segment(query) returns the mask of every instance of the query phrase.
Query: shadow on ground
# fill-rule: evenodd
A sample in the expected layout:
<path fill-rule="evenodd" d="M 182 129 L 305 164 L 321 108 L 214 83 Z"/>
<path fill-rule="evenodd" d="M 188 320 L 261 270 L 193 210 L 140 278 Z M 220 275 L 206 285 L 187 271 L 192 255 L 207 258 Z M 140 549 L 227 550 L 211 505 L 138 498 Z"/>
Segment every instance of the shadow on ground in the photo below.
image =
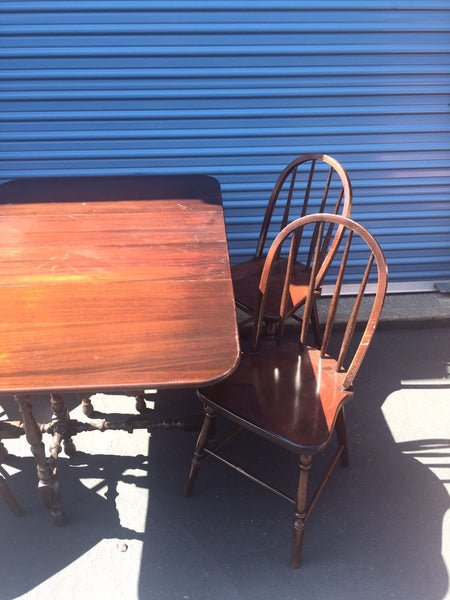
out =
<path fill-rule="evenodd" d="M 441 554 L 444 515 L 450 506 L 449 496 L 441 480 L 413 457 L 425 446 L 429 449 L 440 445 L 448 455 L 450 439 L 413 440 L 408 444 L 395 444 L 381 410 L 384 400 L 406 380 L 434 380 L 447 376 L 448 350 L 448 330 L 431 329 L 383 330 L 378 333 L 358 377 L 354 403 L 347 408 L 351 463 L 348 469 L 337 468 L 308 523 L 303 550 L 303 565 L 297 572 L 289 568 L 292 510 L 291 506 L 217 463 L 207 464 L 200 473 L 193 496 L 187 500 L 182 497 L 183 479 L 188 475 L 185 454 L 190 451 L 191 440 L 180 439 L 175 452 L 169 439 L 153 436 L 150 442 L 150 481 L 153 492 L 149 508 L 140 585 L 140 598 L 250 599 L 295 598 L 309 599 L 389 598 L 413 600 L 442 600 L 448 591 L 448 573 Z M 240 444 L 241 456 L 264 471 L 285 489 L 296 472 L 296 459 L 249 437 Z M 440 420 L 447 418 L 444 414 L 435 416 Z"/>
<path fill-rule="evenodd" d="M 93 455 L 81 453 L 71 461 L 61 458 L 59 471 L 64 504 L 70 520 L 64 528 L 55 528 L 44 512 L 36 492 L 34 459 L 10 457 L 9 462 L 18 469 L 7 481 L 25 511 L 21 518 L 15 518 L 0 504 L 0 526 L 2 534 L 2 559 L 0 563 L 0 600 L 20 597 L 41 598 L 32 591 L 37 585 L 42 595 L 50 581 L 71 565 L 70 572 L 58 589 L 59 595 L 71 598 L 88 598 L 89 591 L 77 589 L 76 570 L 82 556 L 104 540 L 135 540 L 141 543 L 142 557 L 135 581 L 126 581 L 121 589 L 130 589 L 127 596 L 119 594 L 113 582 L 129 575 L 124 562 L 127 554 L 90 553 L 90 564 L 80 563 L 80 569 L 91 568 L 93 579 L 101 577 L 105 598 L 225 600 L 244 599 L 350 599 L 443 600 L 448 592 L 450 548 L 445 548 L 447 567 L 442 556 L 443 520 L 450 503 L 444 480 L 416 459 L 425 452 L 449 458 L 450 436 L 425 435 L 396 444 L 381 408 L 391 393 L 400 390 L 405 380 L 430 380 L 430 388 L 424 387 L 424 394 L 431 393 L 434 380 L 447 377 L 449 328 L 380 329 L 356 381 L 355 400 L 347 409 L 351 464 L 348 469 L 337 468 L 307 525 L 301 570 L 294 571 L 289 567 L 292 506 L 216 463 L 207 464 L 200 473 L 192 498 L 184 499 L 183 490 L 196 435 L 174 431 L 155 431 L 150 438 L 148 456 Z M 233 450 L 289 492 L 296 474 L 296 458 L 245 435 Z M 122 519 L 116 506 L 123 482 L 148 490 L 148 509 L 143 533 Z M 200 410 L 194 392 L 160 392 L 158 406 L 176 413 Z M 1 404 L 9 418 L 17 418 L 14 402 L 7 400 Z M 89 488 L 79 482 L 79 478 L 93 481 Z M 447 415 L 436 414 L 436 420 L 442 422 Z"/>

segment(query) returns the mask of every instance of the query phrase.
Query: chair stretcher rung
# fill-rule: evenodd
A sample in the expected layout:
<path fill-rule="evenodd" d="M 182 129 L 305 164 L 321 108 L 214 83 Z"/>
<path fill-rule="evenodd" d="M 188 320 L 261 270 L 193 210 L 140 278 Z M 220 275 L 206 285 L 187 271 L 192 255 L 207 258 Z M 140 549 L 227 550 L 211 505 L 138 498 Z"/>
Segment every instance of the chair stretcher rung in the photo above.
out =
<path fill-rule="evenodd" d="M 212 450 L 205 448 L 204 451 L 206 454 L 215 458 L 219 461 L 225 464 L 242 475 L 266 489 L 295 505 L 295 499 L 287 495 L 253 475 L 240 466 L 230 461 Z M 330 477 L 344 449 L 344 446 L 339 446 L 327 470 L 318 487 L 312 497 L 308 505 L 305 517 L 305 521 L 308 519 L 319 497 Z"/>
<path fill-rule="evenodd" d="M 247 478 L 282 498 L 288 501 L 292 504 L 295 504 L 295 500 L 287 495 L 251 474 L 241 467 L 224 458 L 224 457 L 209 449 L 205 448 L 204 452 L 220 461 Z"/>

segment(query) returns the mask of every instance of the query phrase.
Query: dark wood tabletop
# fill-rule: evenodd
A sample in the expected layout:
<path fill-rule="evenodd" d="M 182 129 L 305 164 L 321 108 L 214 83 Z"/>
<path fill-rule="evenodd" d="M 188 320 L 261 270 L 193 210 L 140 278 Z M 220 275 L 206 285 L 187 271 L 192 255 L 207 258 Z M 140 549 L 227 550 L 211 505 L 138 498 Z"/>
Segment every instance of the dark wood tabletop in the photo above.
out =
<path fill-rule="evenodd" d="M 0 393 L 95 390 L 101 391 L 200 386 L 220 380 L 232 372 L 238 361 L 239 347 L 226 237 L 219 184 L 215 179 L 204 176 L 124 176 L 16 180 L 0 185 Z"/>

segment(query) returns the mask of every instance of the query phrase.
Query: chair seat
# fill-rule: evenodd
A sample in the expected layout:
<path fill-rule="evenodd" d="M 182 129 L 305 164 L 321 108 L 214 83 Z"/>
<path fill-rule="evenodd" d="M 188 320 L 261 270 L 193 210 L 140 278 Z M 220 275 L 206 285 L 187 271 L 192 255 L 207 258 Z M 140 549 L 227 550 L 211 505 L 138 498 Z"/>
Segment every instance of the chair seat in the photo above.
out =
<path fill-rule="evenodd" d="M 254 258 L 244 262 L 232 265 L 231 270 L 234 292 L 237 304 L 252 313 L 257 305 L 259 283 L 266 257 Z M 279 258 L 274 263 L 270 281 L 270 292 L 267 296 L 265 311 L 265 318 L 275 320 L 279 318 L 279 307 L 285 279 L 287 262 L 286 258 Z M 307 296 L 311 270 L 299 262 L 294 265 L 294 272 L 290 285 L 289 304 L 288 311 L 303 304 Z"/>
<path fill-rule="evenodd" d="M 206 403 L 233 420 L 263 436 L 297 453 L 315 453 L 326 446 L 332 434 L 337 416 L 343 403 L 353 396 L 352 390 L 342 390 L 341 386 L 345 373 L 335 373 L 336 361 L 330 357 L 321 359 L 319 350 L 302 346 L 294 342 L 288 342 L 277 348 L 274 342 L 268 341 L 261 345 L 259 353 L 243 353 L 237 369 L 231 376 L 219 384 L 199 390 L 199 394 Z"/>

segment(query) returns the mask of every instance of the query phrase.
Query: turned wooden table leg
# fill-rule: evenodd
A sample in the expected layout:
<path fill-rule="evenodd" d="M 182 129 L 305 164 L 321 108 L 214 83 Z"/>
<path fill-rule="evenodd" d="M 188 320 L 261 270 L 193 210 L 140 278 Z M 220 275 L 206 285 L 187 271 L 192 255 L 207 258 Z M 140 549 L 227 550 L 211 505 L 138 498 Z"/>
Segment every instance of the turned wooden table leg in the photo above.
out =
<path fill-rule="evenodd" d="M 135 398 L 135 406 L 137 411 L 141 414 L 145 414 L 147 410 L 146 402 L 145 398 L 145 394 L 142 392 L 143 393 L 138 393 Z"/>
<path fill-rule="evenodd" d="M 89 418 L 93 416 L 94 410 L 90 396 L 91 395 L 79 394 L 77 396 L 79 400 L 82 404 L 82 408 L 83 414 Z"/>
<path fill-rule="evenodd" d="M 51 516 L 55 524 L 62 525 L 65 520 L 61 507 L 57 499 L 57 487 L 56 474 L 52 471 L 45 455 L 45 448 L 42 439 L 42 434 L 32 412 L 29 395 L 16 395 L 15 398 L 23 417 L 23 422 L 26 438 L 29 444 L 37 465 L 37 472 L 39 481 L 38 488 L 42 499 L 45 505 L 50 511 Z"/>
<path fill-rule="evenodd" d="M 66 407 L 62 396 L 58 394 L 50 394 L 50 401 L 53 414 L 52 416 L 53 426 L 53 435 L 52 444 L 50 447 L 50 453 L 52 458 L 56 459 L 61 451 L 61 441 L 63 442 L 65 454 L 70 457 L 74 455 L 76 451 L 75 445 L 68 431 L 69 415 L 68 409 Z"/>

